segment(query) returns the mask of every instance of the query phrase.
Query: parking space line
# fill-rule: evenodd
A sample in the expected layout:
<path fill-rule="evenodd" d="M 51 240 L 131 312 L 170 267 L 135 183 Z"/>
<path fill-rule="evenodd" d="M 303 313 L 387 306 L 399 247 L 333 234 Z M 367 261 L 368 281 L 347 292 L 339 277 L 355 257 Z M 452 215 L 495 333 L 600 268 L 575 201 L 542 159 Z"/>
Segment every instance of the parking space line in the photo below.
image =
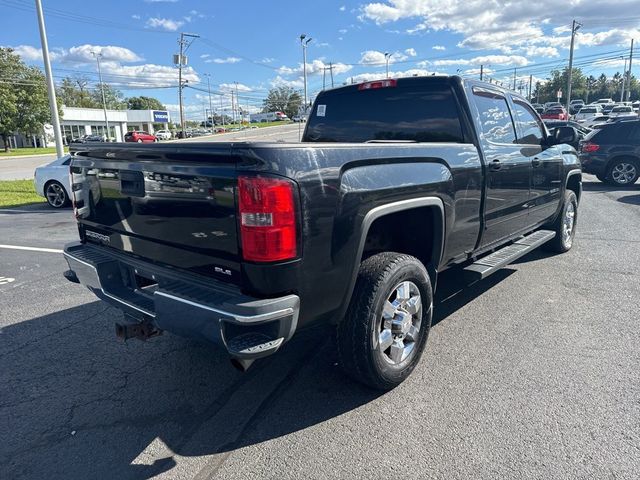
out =
<path fill-rule="evenodd" d="M 13 245 L 6 245 L 0 244 L 0 248 L 9 249 L 20 250 L 33 251 L 51 253 L 63 253 L 63 250 L 59 249 L 44 248 L 36 247 L 19 246 Z"/>

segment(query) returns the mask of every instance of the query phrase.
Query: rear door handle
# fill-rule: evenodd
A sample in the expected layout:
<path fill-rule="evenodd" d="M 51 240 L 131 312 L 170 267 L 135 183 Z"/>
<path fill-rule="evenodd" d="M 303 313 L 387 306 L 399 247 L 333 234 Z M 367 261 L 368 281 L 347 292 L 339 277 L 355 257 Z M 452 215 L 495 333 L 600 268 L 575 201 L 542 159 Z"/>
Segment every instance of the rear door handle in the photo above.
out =
<path fill-rule="evenodd" d="M 536 157 L 532 159 L 532 165 L 533 167 L 537 167 L 541 165 L 542 162 L 541 161 L 539 158 Z"/>
<path fill-rule="evenodd" d="M 493 171 L 497 171 L 501 169 L 502 167 L 502 165 L 500 159 L 495 158 L 490 164 L 490 169 Z"/>

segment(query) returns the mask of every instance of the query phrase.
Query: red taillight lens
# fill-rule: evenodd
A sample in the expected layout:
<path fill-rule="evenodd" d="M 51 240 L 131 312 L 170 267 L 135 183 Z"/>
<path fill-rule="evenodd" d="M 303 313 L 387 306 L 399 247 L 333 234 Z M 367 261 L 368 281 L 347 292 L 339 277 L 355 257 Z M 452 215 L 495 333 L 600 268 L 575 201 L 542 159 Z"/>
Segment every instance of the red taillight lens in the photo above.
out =
<path fill-rule="evenodd" d="M 389 80 L 384 80 L 368 82 L 358 85 L 358 90 L 368 90 L 384 88 L 392 87 L 396 87 L 398 81 L 394 79 L 387 79 Z"/>
<path fill-rule="evenodd" d="M 594 143 L 588 142 L 581 144 L 581 151 L 585 153 L 590 153 L 599 150 L 600 146 Z"/>
<path fill-rule="evenodd" d="M 241 240 L 244 259 L 249 261 L 264 262 L 287 260 L 297 256 L 297 235 L 294 190 L 294 184 L 288 180 L 262 177 L 245 177 L 241 176 L 238 180 L 238 190 Z"/>

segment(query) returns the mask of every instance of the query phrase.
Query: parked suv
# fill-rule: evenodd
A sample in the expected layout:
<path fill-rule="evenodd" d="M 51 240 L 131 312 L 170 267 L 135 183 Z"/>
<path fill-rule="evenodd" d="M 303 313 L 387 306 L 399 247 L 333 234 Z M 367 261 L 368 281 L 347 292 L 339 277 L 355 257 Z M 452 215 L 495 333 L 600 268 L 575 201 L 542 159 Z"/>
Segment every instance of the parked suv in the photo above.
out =
<path fill-rule="evenodd" d="M 596 175 L 598 179 L 616 186 L 630 186 L 637 181 L 640 171 L 640 120 L 631 120 L 607 124 L 587 135 L 581 143 L 579 156 L 584 172 Z"/>
<path fill-rule="evenodd" d="M 126 133 L 124 137 L 125 142 L 135 142 L 139 143 L 150 142 L 157 142 L 158 140 L 156 136 L 152 135 L 147 132 L 143 131 L 132 131 Z"/>

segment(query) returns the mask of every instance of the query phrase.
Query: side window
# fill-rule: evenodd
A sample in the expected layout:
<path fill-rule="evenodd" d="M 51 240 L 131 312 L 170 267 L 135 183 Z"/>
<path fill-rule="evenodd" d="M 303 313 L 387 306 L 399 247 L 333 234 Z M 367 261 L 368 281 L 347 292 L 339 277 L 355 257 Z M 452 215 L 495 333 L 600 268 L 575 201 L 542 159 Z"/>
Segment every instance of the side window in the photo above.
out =
<path fill-rule="evenodd" d="M 538 118 L 527 104 L 513 98 L 514 106 L 514 120 L 520 134 L 518 141 L 519 144 L 537 145 L 541 145 L 544 138 L 542 127 Z"/>
<path fill-rule="evenodd" d="M 512 120 L 506 99 L 502 96 L 496 93 L 478 89 L 474 89 L 474 98 L 480 114 L 481 127 L 486 138 L 489 142 L 508 144 L 516 143 L 516 137 Z"/>
<path fill-rule="evenodd" d="M 66 166 L 68 166 L 69 165 L 71 161 L 71 157 L 69 158 L 62 163 L 61 165 Z"/>

